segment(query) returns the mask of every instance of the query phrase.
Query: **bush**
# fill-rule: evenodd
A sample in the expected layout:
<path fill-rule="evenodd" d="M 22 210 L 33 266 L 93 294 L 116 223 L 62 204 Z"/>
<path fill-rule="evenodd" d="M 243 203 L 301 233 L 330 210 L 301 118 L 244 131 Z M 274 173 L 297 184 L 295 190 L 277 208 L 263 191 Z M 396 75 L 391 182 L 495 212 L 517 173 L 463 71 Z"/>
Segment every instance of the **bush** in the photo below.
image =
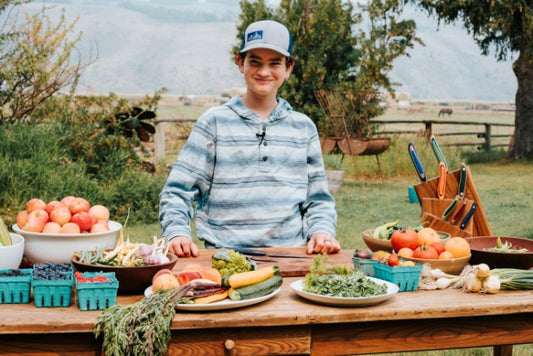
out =
<path fill-rule="evenodd" d="M 144 172 L 146 166 L 136 149 L 140 141 L 117 134 L 106 134 L 106 122 L 113 113 L 128 107 L 124 100 L 112 96 L 74 102 L 65 97 L 54 98 L 34 114 L 40 117 L 39 124 L 16 123 L 12 125 L 0 125 L 0 184 L 3 188 L 0 192 L 0 210 L 8 223 L 14 222 L 17 212 L 24 209 L 26 201 L 36 196 L 46 201 L 56 200 L 68 195 L 80 196 L 88 199 L 91 204 L 102 204 L 108 206 L 113 218 L 123 223 L 130 209 L 130 223 L 156 223 L 158 219 L 159 194 L 164 184 L 167 172 L 159 173 Z"/>

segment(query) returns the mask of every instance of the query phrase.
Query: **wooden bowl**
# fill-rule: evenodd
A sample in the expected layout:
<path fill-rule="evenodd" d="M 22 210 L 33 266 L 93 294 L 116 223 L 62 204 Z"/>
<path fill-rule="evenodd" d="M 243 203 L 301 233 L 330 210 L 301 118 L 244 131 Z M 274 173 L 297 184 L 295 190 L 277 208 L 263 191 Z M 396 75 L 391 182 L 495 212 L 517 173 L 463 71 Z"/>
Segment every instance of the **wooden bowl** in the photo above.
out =
<path fill-rule="evenodd" d="M 363 239 L 365 243 L 370 250 L 374 252 L 380 250 L 388 252 L 392 252 L 393 250 L 392 244 L 391 244 L 390 240 L 379 239 L 375 238 L 372 236 L 374 229 L 371 229 L 363 231 L 362 236 Z"/>
<path fill-rule="evenodd" d="M 525 248 L 529 252 L 521 253 L 493 252 L 484 250 L 497 246 L 496 242 L 497 238 L 496 236 L 480 236 L 465 239 L 470 243 L 472 254 L 471 264 L 486 263 L 491 269 L 496 268 L 508 268 L 529 269 L 533 268 L 533 239 L 513 237 L 508 237 L 500 236 L 502 243 L 507 242 L 517 249 Z"/>
<path fill-rule="evenodd" d="M 418 263 L 423 264 L 428 263 L 433 270 L 437 268 L 446 273 L 455 275 L 459 275 L 471 258 L 471 255 L 468 256 L 459 258 L 447 259 L 428 259 L 412 258 L 402 257 L 403 259 L 412 261 Z"/>
<path fill-rule="evenodd" d="M 157 265 L 152 265 L 132 267 L 108 266 L 83 263 L 78 262 L 78 258 L 76 255 L 72 256 L 71 262 L 76 270 L 82 272 L 114 272 L 119 282 L 118 293 L 125 294 L 135 294 L 144 292 L 145 289 L 152 284 L 152 278 L 159 270 L 166 269 L 172 270 L 178 260 L 177 256 L 173 254 L 168 254 L 169 262 Z"/>

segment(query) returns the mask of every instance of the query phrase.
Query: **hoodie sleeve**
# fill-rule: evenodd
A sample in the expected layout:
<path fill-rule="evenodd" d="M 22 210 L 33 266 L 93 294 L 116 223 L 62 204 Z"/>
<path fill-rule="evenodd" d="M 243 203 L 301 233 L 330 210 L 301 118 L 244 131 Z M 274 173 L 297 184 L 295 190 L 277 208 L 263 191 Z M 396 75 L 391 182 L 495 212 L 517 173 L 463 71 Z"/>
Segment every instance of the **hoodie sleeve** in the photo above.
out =
<path fill-rule="evenodd" d="M 302 209 L 304 216 L 304 225 L 305 227 L 304 236 L 309 240 L 311 236 L 319 232 L 323 232 L 335 237 L 337 221 L 337 216 L 334 199 L 329 192 L 318 133 L 314 124 L 310 130 L 310 137 L 308 147 L 307 161 L 308 179 L 308 189 L 306 201 L 304 203 Z"/>
<path fill-rule="evenodd" d="M 191 238 L 191 222 L 194 212 L 194 207 L 193 203 L 202 204 L 208 194 L 211 184 L 215 158 L 215 121 L 213 115 L 206 113 L 199 118 L 192 131 L 186 143 L 182 149 L 168 177 L 160 196 L 159 218 L 162 230 L 162 236 L 169 239 L 179 235 L 184 235 Z"/>

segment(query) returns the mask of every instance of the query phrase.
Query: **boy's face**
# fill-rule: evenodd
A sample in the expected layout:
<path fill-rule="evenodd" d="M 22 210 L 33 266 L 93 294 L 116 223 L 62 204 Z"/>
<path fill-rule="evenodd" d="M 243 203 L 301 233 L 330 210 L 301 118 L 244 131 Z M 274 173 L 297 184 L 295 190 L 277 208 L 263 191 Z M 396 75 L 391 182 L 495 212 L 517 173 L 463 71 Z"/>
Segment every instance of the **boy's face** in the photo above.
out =
<path fill-rule="evenodd" d="M 294 63 L 291 63 L 288 67 L 286 62 L 287 58 L 283 55 L 273 50 L 267 49 L 254 49 L 247 52 L 243 61 L 241 56 L 238 57 L 238 63 L 240 71 L 244 74 L 247 90 L 258 96 L 276 96 L 278 90 L 286 79 L 290 76 Z"/>

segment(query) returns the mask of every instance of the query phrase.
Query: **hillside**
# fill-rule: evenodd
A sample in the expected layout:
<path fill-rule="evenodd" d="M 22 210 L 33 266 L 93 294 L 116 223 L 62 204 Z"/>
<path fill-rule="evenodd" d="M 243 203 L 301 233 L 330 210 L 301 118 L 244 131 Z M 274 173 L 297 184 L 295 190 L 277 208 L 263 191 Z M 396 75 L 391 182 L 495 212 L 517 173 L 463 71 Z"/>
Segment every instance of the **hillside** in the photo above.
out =
<path fill-rule="evenodd" d="M 243 86 L 241 75 L 236 66 L 230 59 L 230 51 L 235 39 L 237 17 L 240 9 L 237 0 L 220 1 L 194 0 L 140 0 L 118 1 L 90 0 L 56 0 L 43 2 L 54 7 L 49 13 L 57 16 L 64 7 L 68 20 L 80 16 L 76 29 L 83 32 L 80 50 L 86 56 L 97 53 L 98 58 L 83 74 L 79 91 L 86 93 L 101 93 L 114 92 L 128 94 L 150 93 L 165 86 L 171 94 L 216 94 L 225 89 Z M 437 31 L 436 21 L 419 12 L 409 11 L 417 22 L 420 36 L 427 45 L 413 49 L 410 58 L 402 58 L 398 60 L 391 75 L 392 79 L 402 84 L 397 92 L 409 92 L 413 98 L 434 99 L 513 100 L 517 86 L 510 62 L 499 63 L 492 57 L 484 57 L 465 30 L 458 26 L 446 26 Z M 32 10 L 40 8 L 42 2 L 27 5 Z"/>

